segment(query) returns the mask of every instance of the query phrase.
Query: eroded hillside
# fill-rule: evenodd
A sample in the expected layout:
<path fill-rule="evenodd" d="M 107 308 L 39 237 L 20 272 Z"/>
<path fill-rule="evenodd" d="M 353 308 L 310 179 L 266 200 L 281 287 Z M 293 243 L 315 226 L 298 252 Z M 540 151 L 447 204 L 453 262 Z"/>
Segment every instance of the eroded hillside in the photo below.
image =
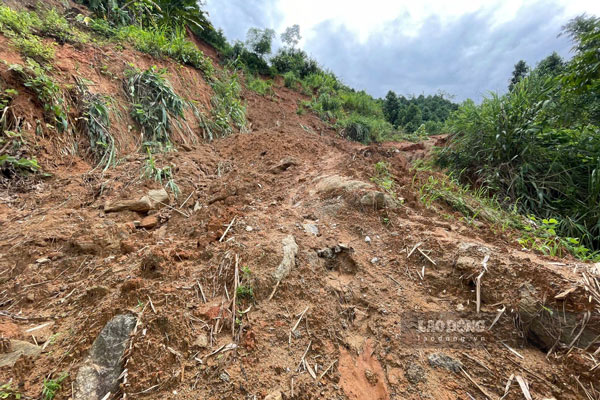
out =
<path fill-rule="evenodd" d="M 458 399 L 475 398 L 594 399 L 598 394 L 598 267 L 567 259 L 557 260 L 521 250 L 510 228 L 477 216 L 468 218 L 437 198 L 424 196 L 424 184 L 441 174 L 412 168 L 411 162 L 424 156 L 440 137 L 424 143 L 388 143 L 367 146 L 346 140 L 311 113 L 296 113 L 303 95 L 277 82 L 266 97 L 244 89 L 241 98 L 247 109 L 247 125 L 225 137 L 206 141 L 206 128 L 189 107 L 171 135 L 174 149 L 152 155 L 155 168 L 168 168 L 178 191 L 144 174 L 149 164 L 138 122 L 130 117 L 131 102 L 124 87 L 126 69 L 164 68 L 173 91 L 210 115 L 214 91 L 202 70 L 138 52 L 130 46 L 94 42 L 58 45 L 51 75 L 77 105 L 77 82 L 85 78 L 90 92 L 110 96 L 111 133 L 117 146 L 116 165 L 98 169 L 85 132 L 76 128 L 61 132 L 48 125 L 42 102 L 9 65 L 26 63 L 5 34 L 0 39 L 0 82 L 18 91 L 9 106 L 24 139 L 21 155 L 36 156 L 42 171 L 52 175 L 4 176 L 0 195 L 0 383 L 8 398 L 39 398 L 50 380 L 60 386 L 54 398 L 207 399 Z M 470 332 L 434 332 L 417 338 L 415 320 L 485 321 Z M 68 118 L 77 127 L 78 109 L 70 106 Z M 466 337 L 466 341 L 438 340 L 439 336 Z"/>

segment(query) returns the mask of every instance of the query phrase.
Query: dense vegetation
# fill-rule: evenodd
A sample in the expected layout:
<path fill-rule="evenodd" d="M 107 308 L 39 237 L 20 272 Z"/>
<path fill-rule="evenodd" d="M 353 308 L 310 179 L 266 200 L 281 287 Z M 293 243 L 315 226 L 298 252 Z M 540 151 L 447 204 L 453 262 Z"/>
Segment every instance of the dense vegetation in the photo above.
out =
<path fill-rule="evenodd" d="M 399 96 L 393 91 L 389 91 L 383 101 L 383 110 L 386 120 L 398 128 L 404 129 L 407 133 L 414 133 L 423 123 L 427 134 L 435 134 L 440 133 L 443 127 L 444 123 L 451 113 L 457 109 L 458 105 L 445 98 L 443 94 L 432 95 L 427 96 L 421 95 L 417 97 L 407 98 L 401 95 Z"/>
<path fill-rule="evenodd" d="M 522 62 L 517 63 L 506 95 L 492 94 L 477 105 L 471 100 L 465 101 L 447 122 L 447 128 L 452 133 L 451 146 L 441 151 L 438 157 L 439 164 L 452 170 L 464 180 L 486 187 L 511 204 L 515 204 L 522 213 L 536 215 L 552 222 L 552 230 L 596 250 L 600 249 L 600 18 L 581 16 L 571 21 L 563 30 L 574 40 L 574 57 L 566 63 L 556 54 L 550 55 L 531 70 Z"/>

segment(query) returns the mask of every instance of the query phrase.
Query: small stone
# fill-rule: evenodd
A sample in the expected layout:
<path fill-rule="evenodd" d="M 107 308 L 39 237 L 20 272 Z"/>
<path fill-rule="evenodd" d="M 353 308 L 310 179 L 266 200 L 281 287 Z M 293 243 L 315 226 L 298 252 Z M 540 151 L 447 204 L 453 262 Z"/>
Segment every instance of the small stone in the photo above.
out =
<path fill-rule="evenodd" d="M 246 226 L 246 228 L 245 228 L 247 232 L 251 232 L 253 231 L 253 227 L 251 226 Z"/>
<path fill-rule="evenodd" d="M 201 333 L 195 340 L 193 344 L 193 346 L 196 346 L 200 348 L 207 348 L 209 344 L 208 335 L 207 337 L 206 333 Z"/>
<path fill-rule="evenodd" d="M 271 393 L 264 398 L 264 400 L 282 400 L 282 393 L 278 390 Z"/>
<path fill-rule="evenodd" d="M 463 304 L 461 303 L 460 303 L 456 305 L 456 310 L 459 311 L 464 311 L 465 308 Z"/>
<path fill-rule="evenodd" d="M 374 264 L 378 263 L 379 262 L 379 258 L 377 257 L 375 257 L 371 259 L 371 263 Z"/>
<path fill-rule="evenodd" d="M 365 376 L 370 385 L 374 386 L 377 384 L 378 380 L 378 376 L 370 370 L 366 368 L 365 372 Z"/>
<path fill-rule="evenodd" d="M 319 228 L 314 224 L 303 224 L 304 231 L 307 233 L 317 236 L 319 235 Z"/>
<path fill-rule="evenodd" d="M 367 243 L 371 243 L 371 238 L 368 236 L 365 237 L 365 242 Z"/>
<path fill-rule="evenodd" d="M 26 300 L 30 302 L 33 302 L 35 300 L 35 296 L 34 293 L 31 292 L 26 295 Z"/>
<path fill-rule="evenodd" d="M 0 353 L 0 367 L 4 367 L 7 366 L 12 367 L 15 363 L 22 355 L 29 356 L 33 358 L 39 356 L 42 350 L 41 348 L 28 342 L 17 340 L 11 340 L 8 346 L 8 352 L 4 353 Z"/>
<path fill-rule="evenodd" d="M 222 381 L 226 382 L 230 382 L 230 378 L 228 374 L 224 372 L 220 374 L 219 377 Z"/>
<path fill-rule="evenodd" d="M 140 224 L 140 228 L 147 229 L 152 229 L 159 225 L 159 220 L 157 216 L 155 215 L 151 215 L 142 219 Z"/>
<path fill-rule="evenodd" d="M 432 367 L 443 368 L 458 373 L 463 366 L 461 362 L 452 358 L 444 353 L 431 353 L 428 358 L 429 363 Z"/>
<path fill-rule="evenodd" d="M 407 379 L 411 384 L 415 384 L 426 381 L 425 372 L 424 368 L 417 364 L 412 363 L 405 369 L 405 375 Z"/>
<path fill-rule="evenodd" d="M 51 259 L 43 257 L 45 258 L 40 258 L 36 260 L 36 263 L 39 264 L 44 264 L 50 262 L 50 260 Z"/>

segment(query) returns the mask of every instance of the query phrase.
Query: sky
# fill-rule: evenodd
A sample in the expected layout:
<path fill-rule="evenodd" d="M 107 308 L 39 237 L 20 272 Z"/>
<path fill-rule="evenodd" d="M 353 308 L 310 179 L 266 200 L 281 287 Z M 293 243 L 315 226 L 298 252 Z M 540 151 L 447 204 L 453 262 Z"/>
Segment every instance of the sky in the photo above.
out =
<path fill-rule="evenodd" d="M 405 95 L 435 94 L 441 91 L 453 95 L 456 102 L 471 98 L 478 101 L 490 91 L 505 92 L 515 63 L 523 58 L 531 67 L 554 51 L 566 58 L 570 57 L 572 44 L 566 36 L 559 36 L 562 27 L 572 18 L 583 13 L 600 16 L 600 1 L 570 0 L 531 1 L 517 0 L 488 1 L 440 0 L 371 0 L 367 1 L 345 0 L 205 0 L 205 7 L 214 26 L 223 29 L 229 41 L 244 40 L 249 27 L 270 28 L 279 33 L 292 24 L 300 25 L 302 39 L 299 46 L 317 60 L 321 66 L 332 71 L 346 84 L 358 90 L 364 90 L 376 97 L 383 97 L 390 90 Z"/>

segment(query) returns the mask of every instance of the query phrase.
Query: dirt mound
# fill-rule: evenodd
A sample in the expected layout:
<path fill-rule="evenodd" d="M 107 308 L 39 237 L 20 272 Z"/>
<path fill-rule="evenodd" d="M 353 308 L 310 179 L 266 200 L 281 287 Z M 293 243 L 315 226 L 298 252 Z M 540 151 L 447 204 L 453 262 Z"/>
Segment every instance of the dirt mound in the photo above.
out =
<path fill-rule="evenodd" d="M 62 155 L 61 137 L 40 136 L 35 144 L 45 169 L 54 175 L 21 192 L 5 187 L 0 194 L 0 333 L 7 340 L 24 340 L 41 349 L 0 370 L 0 379 L 31 398 L 39 395 L 44 380 L 68 372 L 56 399 L 70 399 L 72 384 L 102 328 L 116 315 L 134 315 L 137 322 L 124 354 L 121 391 L 127 398 L 170 399 L 278 398 L 289 399 L 432 399 L 495 398 L 520 399 L 527 390 L 533 398 L 582 399 L 598 380 L 597 273 L 587 264 L 547 258 L 520 251 L 510 231 L 495 235 L 486 225 L 475 226 L 451 211 L 446 214 L 422 206 L 408 161 L 423 156 L 440 137 L 423 144 L 393 143 L 365 146 L 342 139 L 314 116 L 295 113 L 301 95 L 276 84 L 272 97 L 245 91 L 251 129 L 210 143 L 186 143 L 177 137 L 178 151 L 157 156 L 157 161 L 172 164 L 181 193 L 147 207 L 122 207 L 112 211 L 106 205 L 137 203 L 160 185 L 142 177 L 143 156 L 135 152 L 139 139 L 129 134 L 127 116 L 112 126 L 125 158 L 105 173 L 92 169 L 84 154 Z M 133 52 L 90 48 L 79 50 L 66 45 L 56 51 L 65 84 L 77 71 L 98 83 L 97 91 L 114 94 L 117 104 L 124 100 L 119 83 L 97 67 L 106 63 L 111 74 L 120 75 L 130 61 L 141 69 L 156 64 L 169 69 L 175 90 L 208 105 L 210 90 L 197 71 Z M 374 183 L 374 164 L 385 161 L 394 184 L 394 208 L 387 201 L 361 202 L 368 193 L 392 194 Z M 291 236 L 298 249 L 292 268 L 279 282 L 274 276 Z M 41 111 L 26 88 L 15 106 L 29 119 L 41 118 Z M 565 316 L 569 318 L 563 329 L 544 336 L 543 332 Z M 455 323 L 451 336 L 438 329 L 438 322 Z M 8 60 L 17 57 L 7 46 L 0 46 L 0 57 Z M 10 81 L 10 72 L 0 65 L 0 75 Z"/>

